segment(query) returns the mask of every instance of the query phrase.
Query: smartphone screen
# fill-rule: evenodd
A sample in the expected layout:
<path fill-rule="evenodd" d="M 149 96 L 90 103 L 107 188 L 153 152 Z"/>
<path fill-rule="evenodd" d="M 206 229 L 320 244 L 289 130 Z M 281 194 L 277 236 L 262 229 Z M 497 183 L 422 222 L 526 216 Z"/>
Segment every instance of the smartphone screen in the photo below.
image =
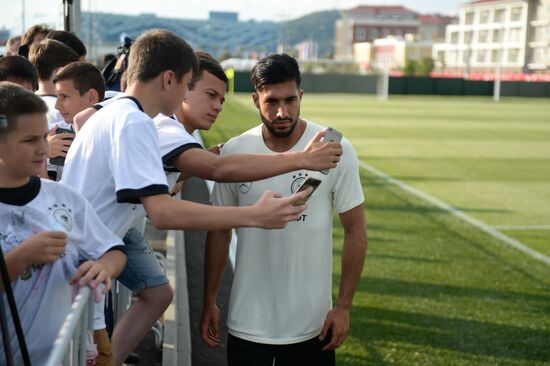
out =
<path fill-rule="evenodd" d="M 313 189 L 303 200 L 297 201 L 295 205 L 302 205 L 306 203 L 313 193 L 321 183 L 321 180 L 309 177 L 301 184 L 297 191 L 298 192 L 300 192 L 304 190 L 309 187 L 312 187 Z"/>

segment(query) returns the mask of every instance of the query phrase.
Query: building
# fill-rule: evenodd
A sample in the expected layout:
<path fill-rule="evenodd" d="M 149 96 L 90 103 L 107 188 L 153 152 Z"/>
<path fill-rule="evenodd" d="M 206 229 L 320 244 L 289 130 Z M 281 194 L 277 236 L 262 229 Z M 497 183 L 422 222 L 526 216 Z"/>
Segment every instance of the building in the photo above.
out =
<path fill-rule="evenodd" d="M 432 42 L 428 40 L 423 41 L 414 39 L 411 35 L 407 37 L 401 37 L 397 38 L 393 37 L 387 37 L 382 39 L 378 39 L 373 42 L 373 62 L 372 66 L 379 69 L 387 68 L 393 70 L 403 69 L 405 67 L 407 60 L 421 61 L 422 59 L 431 57 L 432 49 Z"/>
<path fill-rule="evenodd" d="M 447 25 L 445 43 L 435 44 L 432 55 L 437 62 L 440 69 L 451 72 L 462 72 L 466 75 L 473 73 L 493 73 L 498 66 L 505 73 L 518 73 L 548 70 L 550 65 L 548 48 L 549 44 L 549 0 L 476 0 L 461 6 L 458 25 Z"/>
<path fill-rule="evenodd" d="M 532 36 L 529 40 L 528 46 L 530 51 L 531 56 L 528 60 L 527 66 L 530 71 L 535 72 L 550 72 L 550 0 L 542 0 L 537 2 L 536 3 L 536 7 L 533 12 L 533 19 L 530 23 Z"/>
<path fill-rule="evenodd" d="M 376 39 L 380 38 L 384 38 L 391 35 L 398 37 L 408 34 L 418 34 L 421 23 L 419 19 L 419 14 L 402 6 L 358 6 L 353 9 L 342 11 L 342 18 L 337 21 L 335 27 L 335 59 L 340 60 L 352 60 L 354 44 L 364 42 L 372 42 Z"/>
<path fill-rule="evenodd" d="M 419 17 L 420 23 L 418 38 L 424 40 L 435 42 L 444 42 L 445 38 L 446 31 L 446 27 L 451 24 L 454 24 L 458 22 L 458 18 L 456 17 L 440 15 L 441 14 L 429 14 L 425 15 L 422 15 Z"/>

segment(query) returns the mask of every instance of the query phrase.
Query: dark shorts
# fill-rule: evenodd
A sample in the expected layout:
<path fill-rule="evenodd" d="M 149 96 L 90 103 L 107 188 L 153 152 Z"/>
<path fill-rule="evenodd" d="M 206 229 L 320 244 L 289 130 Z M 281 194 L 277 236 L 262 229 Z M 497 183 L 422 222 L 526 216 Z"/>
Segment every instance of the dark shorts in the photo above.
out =
<path fill-rule="evenodd" d="M 169 282 L 165 273 L 148 242 L 140 232 L 132 228 L 126 234 L 123 239 L 127 255 L 127 263 L 123 271 L 116 279 L 133 292 L 137 293 L 143 289 L 155 287 L 166 284 Z"/>
<path fill-rule="evenodd" d="M 228 346 L 227 353 L 229 366 L 335 366 L 335 351 L 323 351 L 322 348 L 330 342 L 331 335 L 327 333 L 327 337 L 323 341 L 319 341 L 318 337 L 299 343 L 284 345 L 276 345 L 257 343 L 242 339 L 229 334 L 228 339 Z"/>

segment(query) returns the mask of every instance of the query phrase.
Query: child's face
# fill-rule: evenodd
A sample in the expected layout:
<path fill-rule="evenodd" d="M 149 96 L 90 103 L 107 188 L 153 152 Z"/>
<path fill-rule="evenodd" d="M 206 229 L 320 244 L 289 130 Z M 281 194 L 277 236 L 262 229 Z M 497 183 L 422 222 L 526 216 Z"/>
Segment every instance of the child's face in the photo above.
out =
<path fill-rule="evenodd" d="M 35 176 L 39 174 L 47 157 L 49 148 L 47 140 L 48 130 L 47 118 L 44 113 L 31 114 L 21 115 L 17 117 L 16 126 L 10 133 L 0 140 L 0 176 L 5 180 L 17 181 L 26 179 L 31 176 Z"/>
<path fill-rule="evenodd" d="M 87 91 L 81 96 L 79 91 L 75 88 L 72 80 L 60 80 L 55 83 L 55 87 L 57 96 L 55 107 L 63 117 L 66 123 L 73 123 L 73 119 L 76 114 L 89 107 L 93 106 L 96 102 L 91 94 L 91 90 Z"/>
<path fill-rule="evenodd" d="M 189 90 L 181 106 L 183 117 L 183 121 L 195 129 L 204 130 L 208 130 L 215 122 L 222 109 L 222 106 L 225 100 L 225 95 L 226 83 L 213 75 L 207 71 L 203 71 L 201 79 L 196 82 L 193 89 Z"/>

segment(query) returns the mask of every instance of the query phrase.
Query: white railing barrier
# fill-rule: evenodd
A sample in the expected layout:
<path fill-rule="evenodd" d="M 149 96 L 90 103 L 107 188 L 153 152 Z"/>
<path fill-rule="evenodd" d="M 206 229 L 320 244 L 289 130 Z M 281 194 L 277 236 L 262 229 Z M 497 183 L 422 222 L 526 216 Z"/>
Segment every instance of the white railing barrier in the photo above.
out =
<path fill-rule="evenodd" d="M 94 309 L 93 293 L 89 287 L 81 287 L 77 295 L 55 341 L 54 346 L 45 366 L 85 366 L 87 353 L 88 339 L 88 332 L 93 331 Z"/>

